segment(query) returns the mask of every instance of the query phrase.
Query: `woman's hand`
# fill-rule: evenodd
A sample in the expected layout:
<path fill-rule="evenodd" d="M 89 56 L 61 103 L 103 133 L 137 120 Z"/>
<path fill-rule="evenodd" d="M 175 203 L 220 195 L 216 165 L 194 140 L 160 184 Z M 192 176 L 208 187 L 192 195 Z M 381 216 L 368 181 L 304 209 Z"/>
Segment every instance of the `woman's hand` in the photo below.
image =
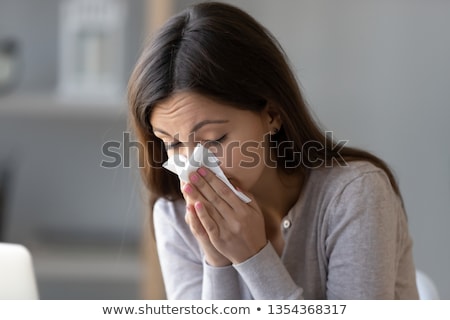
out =
<path fill-rule="evenodd" d="M 263 215 L 254 198 L 250 197 L 252 201 L 247 204 L 237 197 L 229 187 L 207 169 L 203 167 L 190 175 L 190 183 L 184 185 L 183 189 L 189 208 L 188 216 L 191 229 L 204 248 L 209 249 L 207 245 L 208 241 L 223 257 L 234 263 L 243 262 L 257 253 L 266 245 L 267 241 L 265 232 Z M 210 263 L 208 254 L 205 259 Z"/>
<path fill-rule="evenodd" d="M 186 200 L 186 209 L 185 220 L 194 236 L 197 240 L 202 248 L 203 252 L 204 252 L 206 261 L 209 265 L 219 267 L 226 266 L 231 264 L 230 260 L 223 256 L 212 244 L 207 233 L 199 219 L 195 211 L 194 204 L 193 200 L 190 199 L 188 195 L 192 193 L 191 191 L 193 187 L 192 185 L 186 186 L 186 183 L 182 182 L 181 185 L 184 197 Z M 188 192 L 183 191 L 186 189 Z"/>
<path fill-rule="evenodd" d="M 190 227 L 191 231 L 199 243 L 202 248 L 205 255 L 206 261 L 209 265 L 219 267 L 226 266 L 231 264 L 230 260 L 225 257 L 214 247 L 209 238 L 209 236 L 202 225 L 192 204 L 186 206 L 187 211 L 185 217 L 186 222 Z"/>

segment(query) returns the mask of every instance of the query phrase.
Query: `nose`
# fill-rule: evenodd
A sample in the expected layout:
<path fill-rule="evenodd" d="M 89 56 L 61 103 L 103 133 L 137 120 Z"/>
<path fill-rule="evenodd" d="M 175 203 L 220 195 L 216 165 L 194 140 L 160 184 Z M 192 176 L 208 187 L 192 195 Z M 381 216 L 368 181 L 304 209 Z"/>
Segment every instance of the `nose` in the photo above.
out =
<path fill-rule="evenodd" d="M 190 156 L 195 148 L 195 144 L 189 143 L 181 143 L 181 145 L 176 147 L 177 148 L 169 149 L 168 148 L 167 153 L 168 157 L 177 157 L 182 156 L 188 159 L 189 159 Z"/>

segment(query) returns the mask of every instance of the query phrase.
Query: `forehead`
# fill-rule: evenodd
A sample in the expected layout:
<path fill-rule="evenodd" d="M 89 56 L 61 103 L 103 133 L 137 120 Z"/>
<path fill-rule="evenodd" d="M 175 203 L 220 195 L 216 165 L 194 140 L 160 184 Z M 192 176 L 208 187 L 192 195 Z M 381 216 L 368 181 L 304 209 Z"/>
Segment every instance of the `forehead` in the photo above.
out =
<path fill-rule="evenodd" d="M 230 117 L 236 109 L 196 93 L 182 92 L 184 93 L 177 93 L 165 100 L 156 104 L 152 112 L 150 119 L 152 126 L 157 127 L 163 125 L 178 124 L 182 124 L 187 122 L 191 123 L 195 121 L 206 117 L 214 119 L 220 117 Z"/>

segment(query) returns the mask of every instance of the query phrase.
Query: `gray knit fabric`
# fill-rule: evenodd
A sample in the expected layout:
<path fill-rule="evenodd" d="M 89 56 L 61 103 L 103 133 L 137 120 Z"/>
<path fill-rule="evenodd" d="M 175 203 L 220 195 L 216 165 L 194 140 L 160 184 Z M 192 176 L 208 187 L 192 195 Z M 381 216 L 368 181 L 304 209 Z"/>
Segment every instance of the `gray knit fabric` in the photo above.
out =
<path fill-rule="evenodd" d="M 286 299 L 418 299 L 415 277 L 415 270 L 412 254 L 412 243 L 408 230 L 407 220 L 400 200 L 392 189 L 385 173 L 368 162 L 350 162 L 348 167 L 321 168 L 313 170 L 307 184 L 297 202 L 280 224 L 286 245 L 280 258 L 270 243 L 257 254 L 246 261 L 237 265 L 217 268 L 206 264 L 199 246 L 190 231 L 184 219 L 185 213 L 184 201 L 171 202 L 161 199 L 156 202 L 154 209 L 154 221 L 158 252 L 168 299 L 267 299 L 271 300 Z"/>

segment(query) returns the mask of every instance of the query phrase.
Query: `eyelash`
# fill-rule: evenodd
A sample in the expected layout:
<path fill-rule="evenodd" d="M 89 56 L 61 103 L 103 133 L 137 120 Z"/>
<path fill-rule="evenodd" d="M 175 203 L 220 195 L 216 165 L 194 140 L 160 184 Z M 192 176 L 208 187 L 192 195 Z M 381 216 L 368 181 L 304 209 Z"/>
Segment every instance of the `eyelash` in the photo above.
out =
<path fill-rule="evenodd" d="M 166 143 L 166 149 L 168 150 L 176 148 L 180 143 L 181 142 L 174 142 L 172 143 Z"/>
<path fill-rule="evenodd" d="M 227 135 L 225 133 L 223 136 L 218 139 L 214 140 L 208 140 L 202 141 L 204 145 L 205 144 L 216 145 L 222 143 L 225 139 Z"/>
<path fill-rule="evenodd" d="M 221 143 L 226 139 L 227 135 L 225 133 L 223 136 L 218 139 L 214 140 L 205 140 L 201 142 L 204 144 L 216 145 L 220 143 Z M 177 147 L 182 143 L 178 141 L 176 142 L 170 143 L 166 143 L 166 149 L 169 150 L 177 148 Z"/>

